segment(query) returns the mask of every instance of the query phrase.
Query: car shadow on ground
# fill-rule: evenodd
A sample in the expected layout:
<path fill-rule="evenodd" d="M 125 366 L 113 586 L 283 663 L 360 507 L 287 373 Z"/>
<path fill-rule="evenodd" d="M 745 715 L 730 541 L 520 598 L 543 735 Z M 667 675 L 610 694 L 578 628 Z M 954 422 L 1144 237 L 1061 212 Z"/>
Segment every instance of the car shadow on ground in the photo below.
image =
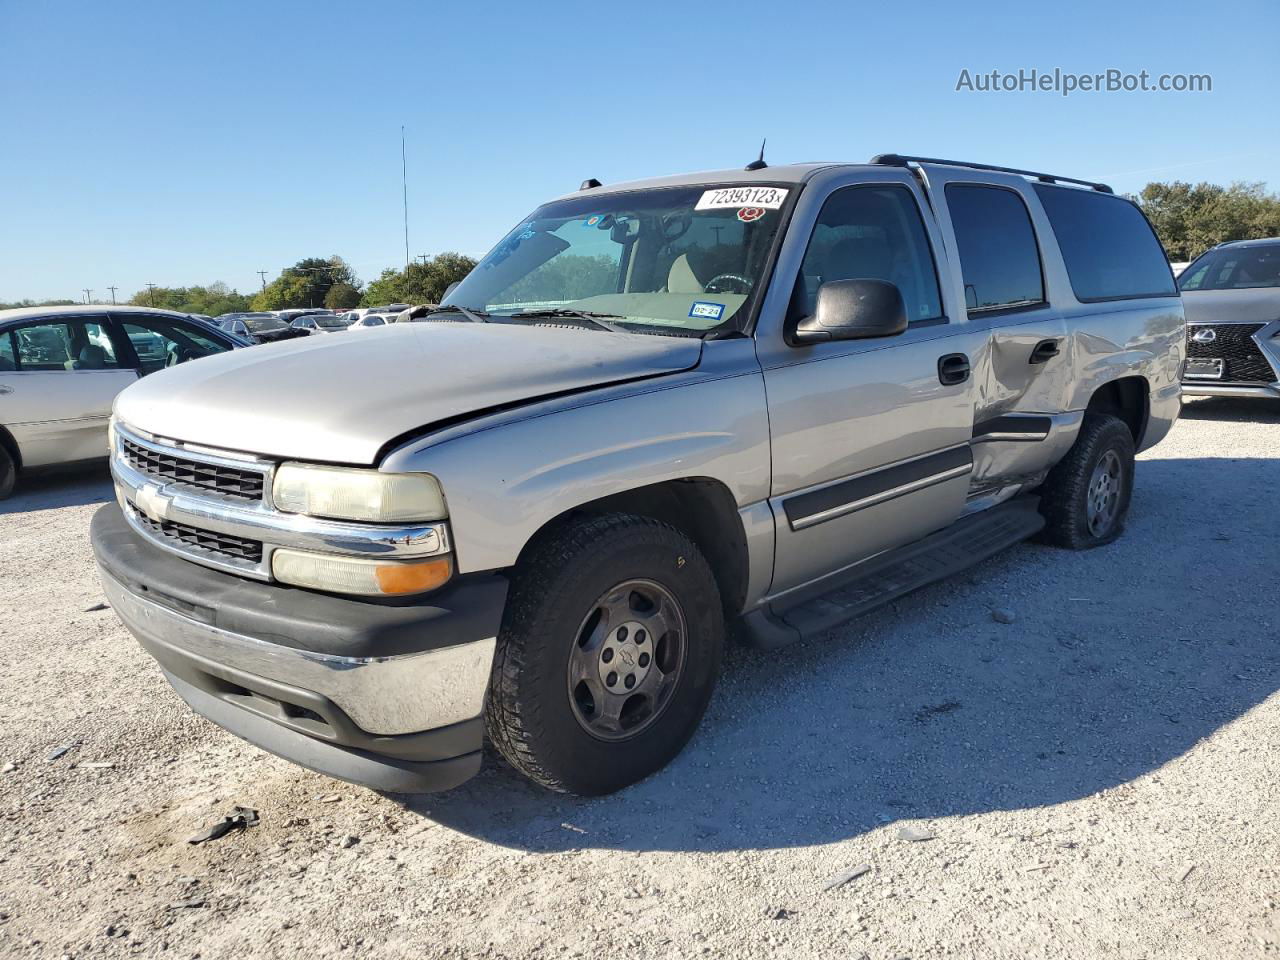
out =
<path fill-rule="evenodd" d="M 414 812 L 464 833 L 514 848 L 545 852 L 593 847 L 640 851 L 744 850 L 813 845 L 844 839 L 899 819 L 924 819 L 1062 803 L 1122 785 L 1178 757 L 1280 688 L 1280 648 L 1274 640 L 1280 605 L 1274 586 L 1280 516 L 1250 492 L 1280 485 L 1280 459 L 1143 460 L 1127 534 L 1106 548 L 1077 554 L 1034 544 L 1021 545 L 953 580 L 927 588 L 823 638 L 768 655 L 737 649 L 729 651 L 722 681 L 700 730 L 680 758 L 644 782 L 607 798 L 584 799 L 551 794 L 532 785 L 499 760 L 489 759 L 478 778 L 447 794 L 396 798 Z M 1012 625 L 996 623 L 989 612 L 999 604 L 1017 613 Z M 1215 508 L 1204 510 L 1204 490 L 1214 490 Z"/>
<path fill-rule="evenodd" d="M 1250 423 L 1280 423 L 1280 398 L 1241 398 L 1208 397 L 1204 398 L 1188 398 L 1182 404 L 1181 417 L 1193 420 L 1208 420 Z"/>
<path fill-rule="evenodd" d="M 107 460 L 90 463 L 20 474 L 14 492 L 8 499 L 0 500 L 0 515 L 25 513 L 68 506 L 107 502 L 114 498 Z"/>

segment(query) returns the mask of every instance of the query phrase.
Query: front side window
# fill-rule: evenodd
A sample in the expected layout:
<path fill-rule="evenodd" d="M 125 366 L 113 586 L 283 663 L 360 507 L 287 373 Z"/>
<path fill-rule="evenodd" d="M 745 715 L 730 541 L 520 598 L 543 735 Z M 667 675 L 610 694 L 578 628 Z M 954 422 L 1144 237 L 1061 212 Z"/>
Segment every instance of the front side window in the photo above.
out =
<path fill-rule="evenodd" d="M 13 371 L 17 369 L 17 359 L 13 334 L 9 332 L 0 332 L 0 372 L 7 371 Z"/>
<path fill-rule="evenodd" d="M 132 319 L 120 325 L 133 347 L 139 362 L 140 372 L 145 375 L 165 367 L 172 366 L 215 353 L 223 352 L 229 348 L 189 325 L 158 318 Z"/>
<path fill-rule="evenodd" d="M 1084 189 L 1035 184 L 1034 188 L 1043 206 L 1059 245 L 1074 294 L 1079 301 L 1086 302 L 1176 295 L 1176 291 L 1166 257 L 1152 227 L 1134 204 L 1115 196 Z"/>
<path fill-rule="evenodd" d="M 487 313 L 490 320 L 519 323 L 521 316 L 597 314 L 615 327 L 660 332 L 704 334 L 712 330 L 741 329 L 747 322 L 751 297 L 766 284 L 771 253 L 789 197 L 797 187 L 753 185 L 650 188 L 614 194 L 585 194 L 543 205 L 506 236 L 444 300 L 442 306 L 457 306 Z"/>
<path fill-rule="evenodd" d="M 1188 267 L 1178 279 L 1178 286 L 1183 291 L 1270 288 L 1280 287 L 1280 243 L 1254 246 L 1218 248 L 1205 253 Z"/>
<path fill-rule="evenodd" d="M 116 369 L 120 367 L 113 344 L 103 323 L 95 321 L 73 320 L 43 322 L 20 327 L 15 332 L 17 367 L 24 371 L 72 371 Z"/>
<path fill-rule="evenodd" d="M 1044 303 L 1044 287 L 1038 248 L 1034 231 L 1026 205 L 1016 192 L 1005 188 L 963 184 L 948 184 L 945 191 L 961 264 L 967 310 L 972 311 L 1027 308 Z"/>
<path fill-rule="evenodd" d="M 924 225 L 914 197 L 908 189 L 898 185 L 860 186 L 841 188 L 825 201 L 803 260 L 793 303 L 793 320 L 813 314 L 819 286 L 832 280 L 875 279 L 895 284 L 902 295 L 909 323 L 942 317 L 938 280 Z"/>

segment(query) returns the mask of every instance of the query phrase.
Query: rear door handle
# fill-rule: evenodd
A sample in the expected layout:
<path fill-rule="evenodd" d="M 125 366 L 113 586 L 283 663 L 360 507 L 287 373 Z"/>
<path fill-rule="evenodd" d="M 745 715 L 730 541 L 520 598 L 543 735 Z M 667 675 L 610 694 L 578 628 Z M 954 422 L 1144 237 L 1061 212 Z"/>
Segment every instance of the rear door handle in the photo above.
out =
<path fill-rule="evenodd" d="M 944 385 L 955 385 L 963 383 L 969 378 L 971 369 L 968 357 L 962 353 L 954 353 L 940 357 L 937 365 L 939 381 Z"/>
<path fill-rule="evenodd" d="M 1057 339 L 1047 339 L 1039 342 L 1034 348 L 1029 359 L 1029 363 L 1033 365 L 1042 364 L 1059 355 L 1059 345 L 1060 341 Z"/>

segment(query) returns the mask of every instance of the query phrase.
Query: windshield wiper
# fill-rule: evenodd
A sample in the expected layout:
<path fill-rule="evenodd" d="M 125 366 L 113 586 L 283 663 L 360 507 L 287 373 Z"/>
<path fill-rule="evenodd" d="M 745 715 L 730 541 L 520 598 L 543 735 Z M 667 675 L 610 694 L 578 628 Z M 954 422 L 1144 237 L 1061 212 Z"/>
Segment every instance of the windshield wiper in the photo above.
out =
<path fill-rule="evenodd" d="M 436 307 L 428 310 L 416 319 L 421 319 L 443 313 L 454 312 L 460 314 L 472 323 L 484 323 L 492 315 L 484 311 L 456 305 L 445 305 Z"/>
<path fill-rule="evenodd" d="M 514 318 L 544 319 L 573 318 L 585 320 L 596 325 L 602 329 L 612 332 L 621 333 L 629 332 L 618 325 L 608 321 L 612 319 L 626 319 L 620 315 L 594 312 L 565 308 L 553 308 L 522 311 L 510 315 Z"/>

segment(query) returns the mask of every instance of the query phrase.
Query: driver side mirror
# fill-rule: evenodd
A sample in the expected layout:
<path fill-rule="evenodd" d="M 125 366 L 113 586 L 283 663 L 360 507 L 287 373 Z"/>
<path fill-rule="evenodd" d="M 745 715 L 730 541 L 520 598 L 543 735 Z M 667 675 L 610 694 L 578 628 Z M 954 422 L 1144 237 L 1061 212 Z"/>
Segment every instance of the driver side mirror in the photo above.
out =
<path fill-rule="evenodd" d="M 792 340 L 799 344 L 894 336 L 906 331 L 908 324 L 904 301 L 899 288 L 893 283 L 875 279 L 831 280 L 819 286 L 814 314 L 799 321 Z"/>

